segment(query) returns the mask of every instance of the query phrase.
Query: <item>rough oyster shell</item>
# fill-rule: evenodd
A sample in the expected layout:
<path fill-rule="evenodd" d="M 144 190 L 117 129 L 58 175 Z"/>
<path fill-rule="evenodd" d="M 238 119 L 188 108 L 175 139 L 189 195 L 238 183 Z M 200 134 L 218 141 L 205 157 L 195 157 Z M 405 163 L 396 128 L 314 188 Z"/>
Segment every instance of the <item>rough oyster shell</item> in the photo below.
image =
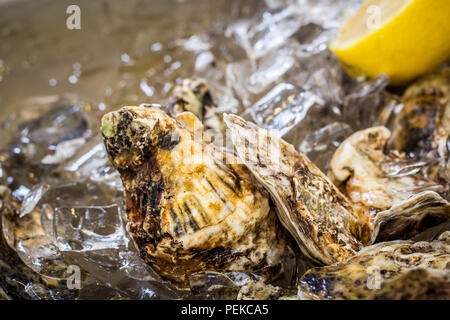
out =
<path fill-rule="evenodd" d="M 403 106 L 400 112 L 395 118 L 392 130 L 392 136 L 389 142 L 389 147 L 404 152 L 420 155 L 425 155 L 430 152 L 436 152 L 442 139 L 447 139 L 450 133 L 450 68 L 443 68 L 438 71 L 430 74 L 417 81 L 406 90 L 402 98 Z"/>
<path fill-rule="evenodd" d="M 244 165 L 238 164 L 234 156 L 218 149 L 203 136 L 199 121 L 190 113 L 182 113 L 176 121 L 156 106 L 124 107 L 119 111 L 107 114 L 103 119 L 102 130 L 107 151 L 113 164 L 120 173 L 125 189 L 126 205 L 129 222 L 127 228 L 140 251 L 142 258 L 162 276 L 181 288 L 187 288 L 190 274 L 201 271 L 243 271 L 259 273 L 268 281 L 278 276 L 289 252 L 282 228 L 278 226 L 275 213 L 271 209 L 268 195 Z"/>
<path fill-rule="evenodd" d="M 431 191 L 426 191 L 411 197 L 407 200 L 394 204 L 390 209 L 378 213 L 373 220 L 371 224 L 373 227 L 370 243 L 401 239 L 409 239 L 432 227 L 436 226 L 450 219 L 450 204 L 436 193 Z"/>
<path fill-rule="evenodd" d="M 388 144 L 388 148 L 405 152 L 411 156 L 427 162 L 424 173 L 431 179 L 438 182 L 445 187 L 444 194 L 447 200 L 450 199 L 450 67 L 447 67 L 425 76 L 414 83 L 406 90 L 402 98 L 403 103 L 402 108 L 393 120 L 392 131 L 392 135 Z"/>
<path fill-rule="evenodd" d="M 443 235 L 437 241 L 427 242 L 397 241 L 380 243 L 363 249 L 354 257 L 345 262 L 325 267 L 312 269 L 303 276 L 299 283 L 299 297 L 307 299 L 450 299 L 450 274 L 448 270 L 450 262 L 450 244 L 448 236 Z"/>
<path fill-rule="evenodd" d="M 261 281 L 252 281 L 242 286 L 237 297 L 237 300 L 274 300 L 278 299 L 283 296 L 284 292 L 281 288 L 266 284 Z"/>
<path fill-rule="evenodd" d="M 220 114 L 216 113 L 217 106 L 214 102 L 208 86 L 204 80 L 200 79 L 184 79 L 180 85 L 178 85 L 174 88 L 169 107 L 169 113 L 174 116 L 187 111 L 193 113 L 203 124 L 206 130 L 212 130 L 217 133 L 225 131 L 225 125 Z"/>
<path fill-rule="evenodd" d="M 336 151 L 331 161 L 328 176 L 333 183 L 342 189 L 351 201 L 354 207 L 369 218 L 369 225 L 372 230 L 370 243 L 392 240 L 408 239 L 428 228 L 444 222 L 450 218 L 450 204 L 435 192 L 431 191 L 422 191 L 428 189 L 442 190 L 442 186 L 428 180 L 418 173 L 420 168 L 414 167 L 414 162 L 408 168 L 405 157 L 395 152 L 385 154 L 384 150 L 391 134 L 386 127 L 374 127 L 356 132 L 344 141 Z M 418 171 L 391 174 L 392 168 L 396 167 L 397 162 L 401 167 Z"/>
<path fill-rule="evenodd" d="M 304 254 L 314 261 L 324 264 L 330 264 L 343 261 L 352 256 L 362 248 L 361 239 L 365 233 L 365 221 L 360 221 L 360 217 L 352 208 L 351 204 L 317 167 L 304 155 L 297 152 L 291 145 L 235 115 L 224 115 L 224 119 L 231 132 L 231 136 L 238 155 L 264 186 L 271 194 L 277 205 L 277 213 L 284 227 L 289 230 Z"/>

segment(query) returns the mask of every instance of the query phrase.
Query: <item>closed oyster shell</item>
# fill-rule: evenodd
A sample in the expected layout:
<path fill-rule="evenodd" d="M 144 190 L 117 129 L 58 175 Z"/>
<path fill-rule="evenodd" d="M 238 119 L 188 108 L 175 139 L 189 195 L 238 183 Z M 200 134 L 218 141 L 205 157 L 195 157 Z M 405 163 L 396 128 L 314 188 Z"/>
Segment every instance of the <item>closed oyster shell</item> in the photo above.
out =
<path fill-rule="evenodd" d="M 350 202 L 306 156 L 296 151 L 293 146 L 235 115 L 224 115 L 224 119 L 231 132 L 231 136 L 238 155 L 241 159 L 270 193 L 276 202 L 278 215 L 283 225 L 295 239 L 303 253 L 312 260 L 322 264 L 330 264 L 343 261 L 352 256 L 362 248 L 361 239 L 365 233 L 366 222 L 360 220 L 358 213 L 353 210 Z"/>
<path fill-rule="evenodd" d="M 432 156 L 439 148 L 440 140 L 445 139 L 450 135 L 450 68 L 443 68 L 420 79 L 411 85 L 405 92 L 402 98 L 403 106 L 401 110 L 395 118 L 392 130 L 392 136 L 389 142 L 389 148 L 417 155 L 425 155 Z"/>
<path fill-rule="evenodd" d="M 443 185 L 445 189 L 442 193 L 449 201 L 450 197 L 450 67 L 445 67 L 423 77 L 411 85 L 405 92 L 402 98 L 402 108 L 394 118 L 392 126 L 392 135 L 388 144 L 388 149 L 402 151 L 417 159 L 425 161 L 427 165 L 424 171 L 427 177 Z"/>
<path fill-rule="evenodd" d="M 351 201 L 354 207 L 369 218 L 369 227 L 371 231 L 370 243 L 392 240 L 408 239 L 430 227 L 437 225 L 450 219 L 450 204 L 437 193 L 429 190 L 442 190 L 442 186 L 423 177 L 420 173 L 420 166 L 416 167 L 412 161 L 409 167 L 405 156 L 395 152 L 385 153 L 386 145 L 391 135 L 389 130 L 384 127 L 374 127 L 356 132 L 344 141 L 336 151 L 332 158 L 328 175 L 331 181 L 336 185 L 341 188 Z M 409 172 L 391 172 L 397 167 L 407 168 Z"/>
<path fill-rule="evenodd" d="M 395 241 L 380 243 L 363 249 L 357 255 L 342 263 L 324 267 L 312 269 L 303 276 L 299 283 L 299 296 L 304 299 L 450 299 L 450 273 L 448 269 L 450 262 L 450 243 L 447 237 L 441 236 L 438 240 L 430 242 Z"/>
<path fill-rule="evenodd" d="M 214 271 L 218 272 L 235 271 L 256 272 L 269 282 L 283 272 L 283 263 L 290 251 L 283 230 L 278 224 L 275 213 L 271 209 L 268 195 L 243 164 L 238 164 L 235 157 L 217 148 L 203 136 L 200 122 L 190 113 L 180 114 L 179 121 L 169 116 L 156 106 L 136 107 L 125 107 L 118 111 L 107 114 L 103 119 L 102 130 L 107 151 L 113 164 L 120 174 L 124 185 L 128 220 L 127 230 L 134 240 L 144 260 L 165 279 L 172 281 L 178 288 L 188 288 L 190 274 L 202 271 Z"/>

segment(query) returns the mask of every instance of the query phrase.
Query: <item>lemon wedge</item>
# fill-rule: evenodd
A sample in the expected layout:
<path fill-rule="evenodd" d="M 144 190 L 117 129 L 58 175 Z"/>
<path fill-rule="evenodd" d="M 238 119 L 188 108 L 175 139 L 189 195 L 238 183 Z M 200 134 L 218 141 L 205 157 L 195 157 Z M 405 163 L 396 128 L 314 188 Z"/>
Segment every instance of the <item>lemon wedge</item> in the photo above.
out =
<path fill-rule="evenodd" d="M 340 36 L 329 43 L 329 48 L 343 63 L 350 74 L 354 75 L 361 71 L 372 78 L 384 73 L 388 75 L 392 84 L 396 85 L 405 83 L 423 73 L 450 59 L 450 0 L 369 0 L 364 2 L 356 14 L 345 22 L 340 31 Z"/>

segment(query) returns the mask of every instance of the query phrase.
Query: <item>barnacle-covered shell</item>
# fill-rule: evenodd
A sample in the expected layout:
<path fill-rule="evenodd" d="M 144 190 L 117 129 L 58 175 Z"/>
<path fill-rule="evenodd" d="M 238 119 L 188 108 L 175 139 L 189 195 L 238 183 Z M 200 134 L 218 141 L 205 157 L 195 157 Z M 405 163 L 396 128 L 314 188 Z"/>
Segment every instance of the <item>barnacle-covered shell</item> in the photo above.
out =
<path fill-rule="evenodd" d="M 144 106 L 140 107 L 125 107 L 104 117 L 102 130 L 107 151 L 113 164 L 120 174 L 125 188 L 126 206 L 129 221 L 127 228 L 141 253 L 142 258 L 164 278 L 170 280 L 180 288 L 188 287 L 190 274 L 201 271 L 241 271 L 258 273 L 268 281 L 278 276 L 282 269 L 282 265 L 290 251 L 282 229 L 278 224 L 275 213 L 270 209 L 269 196 L 244 165 L 238 163 L 234 156 L 218 149 L 203 136 L 200 123 L 191 113 L 182 113 L 177 120 L 169 116 L 157 107 Z"/>
<path fill-rule="evenodd" d="M 372 218 L 369 222 L 371 233 L 371 243 L 390 240 L 408 239 L 428 228 L 450 219 L 450 204 L 435 192 L 429 190 L 441 190 L 442 186 L 426 179 L 419 173 L 420 169 L 412 161 L 409 166 L 406 158 L 396 152 L 384 153 L 386 144 L 390 136 L 390 131 L 384 127 L 374 127 L 356 132 L 344 141 L 336 151 L 331 161 L 328 176 L 334 184 L 341 188 L 351 201 L 354 207 L 368 217 Z M 395 171 L 399 166 L 403 171 Z"/>
<path fill-rule="evenodd" d="M 359 239 L 363 237 L 366 222 L 360 220 L 360 216 L 352 209 L 352 205 L 316 166 L 304 155 L 296 151 L 293 146 L 235 115 L 224 115 L 225 122 L 231 132 L 231 136 L 238 155 L 270 193 L 276 202 L 278 215 L 282 223 L 295 239 L 303 253 L 311 259 L 321 264 L 330 264 L 342 261 L 352 256 L 361 249 L 362 244 Z"/>
<path fill-rule="evenodd" d="M 450 299 L 450 273 L 448 269 L 450 262 L 450 241 L 442 235 L 438 240 L 430 242 L 395 241 L 380 243 L 363 249 L 357 255 L 342 263 L 324 267 L 312 269 L 303 276 L 299 283 L 299 297 L 307 299 Z"/>

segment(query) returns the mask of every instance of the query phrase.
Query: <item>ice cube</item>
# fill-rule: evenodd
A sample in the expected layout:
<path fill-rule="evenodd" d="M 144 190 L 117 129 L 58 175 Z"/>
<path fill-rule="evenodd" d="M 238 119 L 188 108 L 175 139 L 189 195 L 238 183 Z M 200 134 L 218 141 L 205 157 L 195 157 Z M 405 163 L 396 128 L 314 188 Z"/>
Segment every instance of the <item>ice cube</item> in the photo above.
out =
<path fill-rule="evenodd" d="M 4 148 L 7 149 L 3 151 L 22 156 L 27 163 L 46 165 L 52 165 L 60 163 L 75 154 L 76 150 L 81 147 L 92 134 L 91 127 L 91 121 L 87 111 L 90 107 L 89 106 L 77 101 L 76 97 L 68 96 L 60 97 L 52 96 L 50 97 L 38 97 L 29 99 L 23 102 L 23 106 L 19 106 L 18 108 L 3 125 L 5 128 L 6 134 Z"/>
<path fill-rule="evenodd" d="M 108 249 L 112 248 L 116 249 L 127 244 L 128 240 L 125 236 L 125 232 L 122 226 L 120 215 L 120 208 L 116 205 L 104 207 L 60 207 L 55 209 L 54 216 L 54 223 L 56 244 L 60 251 L 74 251 L 79 252 Z"/>
<path fill-rule="evenodd" d="M 64 163 L 57 169 L 55 171 L 61 175 L 61 178 L 72 181 L 88 180 L 104 188 L 119 191 L 123 191 L 123 187 L 120 176 L 110 163 L 103 143 L 101 142 L 99 137 L 96 137 L 78 151 L 77 154 L 68 161 Z"/>
<path fill-rule="evenodd" d="M 301 27 L 303 22 L 299 14 L 303 9 L 299 6 L 289 6 L 274 14 L 267 12 L 263 14 L 261 23 L 250 29 L 249 32 L 252 37 L 254 56 L 256 59 L 262 57 L 275 48 L 279 47 L 283 44 Z"/>
<path fill-rule="evenodd" d="M 123 251 L 119 252 L 120 266 L 120 270 L 124 272 L 129 277 L 133 279 L 141 281 L 160 280 L 159 276 L 141 259 L 139 254 L 135 251 L 130 251 L 126 250 L 128 251 Z"/>
<path fill-rule="evenodd" d="M 2 227 L 4 236 L 8 244 L 15 250 L 22 261 L 32 270 L 47 277 L 60 279 L 64 277 L 64 274 L 67 267 L 66 261 L 64 260 L 51 240 L 46 234 L 43 228 L 40 220 L 41 212 L 35 209 L 32 212 L 21 218 L 14 216 L 14 212 L 4 213 L 2 219 Z"/>
<path fill-rule="evenodd" d="M 347 123 L 351 124 L 353 128 L 362 129 L 372 126 L 381 125 L 385 125 L 385 121 L 389 118 L 390 113 L 399 102 L 397 98 L 387 93 L 385 89 L 390 81 L 386 75 L 382 75 L 373 80 L 364 81 L 354 84 L 346 95 L 343 105 L 343 116 Z"/>
<path fill-rule="evenodd" d="M 300 89 L 289 83 L 281 83 L 276 86 L 266 95 L 256 103 L 249 111 L 256 123 L 268 129 L 270 129 L 278 135 L 283 136 L 293 128 L 297 124 L 305 118 L 310 108 L 319 105 L 323 105 L 324 101 L 319 97 L 308 91 Z"/>
<path fill-rule="evenodd" d="M 311 161 L 312 161 L 324 172 L 326 172 L 332 156 L 337 148 L 353 131 L 348 124 L 341 122 L 334 122 L 309 134 L 308 134 L 302 142 L 299 148 L 299 151 L 307 155 Z"/>
<path fill-rule="evenodd" d="M 282 76 L 290 70 L 294 65 L 296 61 L 295 54 L 299 47 L 298 43 L 293 42 L 280 49 L 256 61 L 257 66 L 253 67 L 249 61 L 234 62 L 227 66 L 226 75 L 227 85 L 232 87 L 238 96 L 243 101 L 244 106 L 248 106 L 254 101 L 252 96 L 259 95 L 281 80 Z"/>
<path fill-rule="evenodd" d="M 36 206 L 41 199 L 44 194 L 49 190 L 50 187 L 51 186 L 45 183 L 41 183 L 43 184 L 39 184 L 35 185 L 25 197 L 22 203 L 19 217 L 21 218 L 30 213 L 34 210 Z"/>

